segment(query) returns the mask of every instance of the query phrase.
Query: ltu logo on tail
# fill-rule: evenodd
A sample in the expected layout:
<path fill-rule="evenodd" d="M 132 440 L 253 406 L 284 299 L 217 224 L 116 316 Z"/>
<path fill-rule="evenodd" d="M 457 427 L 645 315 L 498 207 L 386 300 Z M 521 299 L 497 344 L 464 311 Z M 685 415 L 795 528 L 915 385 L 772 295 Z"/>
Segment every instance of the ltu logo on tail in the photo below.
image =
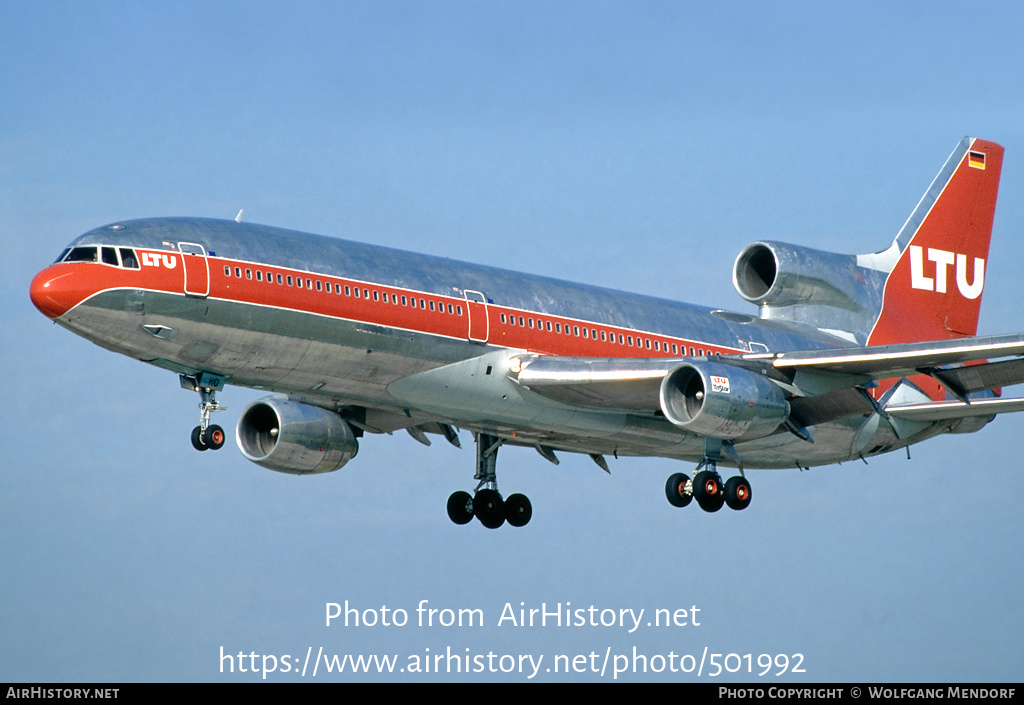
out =
<path fill-rule="evenodd" d="M 973 300 L 980 296 L 983 290 L 985 259 L 974 257 L 973 278 L 970 284 L 967 280 L 967 256 L 935 248 L 928 248 L 927 259 L 935 264 L 933 277 L 925 276 L 924 254 L 922 246 L 910 245 L 911 283 L 912 288 L 943 293 L 947 292 L 947 268 L 955 264 L 957 288 L 965 298 Z"/>

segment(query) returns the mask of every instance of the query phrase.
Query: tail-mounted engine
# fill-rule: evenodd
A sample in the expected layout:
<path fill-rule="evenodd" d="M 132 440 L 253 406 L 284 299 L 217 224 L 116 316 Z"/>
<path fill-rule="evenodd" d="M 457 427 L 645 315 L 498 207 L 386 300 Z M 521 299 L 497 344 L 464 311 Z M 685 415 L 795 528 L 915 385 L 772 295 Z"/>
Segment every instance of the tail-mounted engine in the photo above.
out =
<path fill-rule="evenodd" d="M 665 417 L 672 423 L 688 431 L 717 439 L 732 441 L 756 439 L 774 433 L 786 420 L 790 412 L 790 407 L 781 388 L 762 376 L 742 368 L 710 362 L 685 362 L 672 369 L 663 379 L 660 392 L 660 404 Z"/>
<path fill-rule="evenodd" d="M 754 242 L 742 250 L 734 265 L 733 284 L 744 299 L 759 306 L 761 318 L 809 324 L 821 329 L 851 333 L 863 345 L 879 313 L 886 274 L 872 268 L 860 266 L 856 255 L 839 254 L 777 242 Z"/>
<path fill-rule="evenodd" d="M 268 397 L 253 402 L 243 412 L 238 422 L 236 436 L 238 446 L 246 458 L 272 470 L 293 474 L 312 474 L 330 472 L 339 469 L 355 456 L 358 450 L 358 443 L 351 428 L 339 415 L 321 408 L 294 402 L 278 397 Z"/>

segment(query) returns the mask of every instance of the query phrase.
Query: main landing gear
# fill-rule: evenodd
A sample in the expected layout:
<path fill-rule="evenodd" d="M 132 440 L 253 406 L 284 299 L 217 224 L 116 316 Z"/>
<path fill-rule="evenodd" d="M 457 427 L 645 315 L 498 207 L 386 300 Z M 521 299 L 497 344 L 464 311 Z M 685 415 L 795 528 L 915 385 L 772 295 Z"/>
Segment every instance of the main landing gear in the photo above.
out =
<path fill-rule="evenodd" d="M 751 487 L 747 479 L 741 475 L 732 477 L 723 484 L 722 479 L 718 473 L 714 461 L 704 460 L 699 466 L 692 480 L 685 473 L 677 473 L 669 477 L 666 484 L 666 496 L 670 504 L 676 507 L 685 507 L 694 499 L 705 512 L 717 512 L 724 504 L 735 510 L 745 509 L 751 502 Z"/>
<path fill-rule="evenodd" d="M 218 425 L 209 423 L 211 412 L 226 410 L 225 406 L 220 405 L 216 400 L 216 392 L 222 390 L 226 379 L 221 376 L 208 373 L 202 373 L 196 376 L 179 375 L 181 387 L 198 392 L 201 398 L 200 409 L 200 424 L 193 429 L 191 435 L 191 441 L 194 448 L 199 451 L 220 449 L 224 445 L 226 438 L 224 430 Z"/>
<path fill-rule="evenodd" d="M 496 458 L 498 450 L 503 442 L 500 438 L 482 433 L 474 433 L 476 444 L 476 473 L 474 477 L 478 482 L 473 495 L 464 491 L 457 491 L 450 496 L 447 503 L 448 516 L 456 524 L 462 525 L 468 523 L 475 517 L 487 528 L 496 529 L 506 522 L 512 526 L 518 527 L 525 526 L 532 518 L 532 505 L 526 495 L 515 493 L 504 499 L 497 488 L 496 477 Z"/>

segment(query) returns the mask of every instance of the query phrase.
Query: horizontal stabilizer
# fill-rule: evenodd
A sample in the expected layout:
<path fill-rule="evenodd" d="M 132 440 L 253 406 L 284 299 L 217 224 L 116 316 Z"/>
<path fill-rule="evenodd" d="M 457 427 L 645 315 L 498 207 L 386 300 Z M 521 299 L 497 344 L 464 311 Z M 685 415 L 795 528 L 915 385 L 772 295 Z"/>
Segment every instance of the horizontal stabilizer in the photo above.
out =
<path fill-rule="evenodd" d="M 1011 334 L 919 343 L 896 344 L 828 350 L 787 352 L 772 354 L 742 355 L 742 360 L 768 360 L 773 368 L 781 370 L 814 370 L 844 374 L 861 375 L 877 380 L 920 374 L 941 366 L 1004 357 L 1024 355 L 1024 334 Z"/>
<path fill-rule="evenodd" d="M 948 401 L 928 402 L 887 407 L 885 411 L 890 415 L 898 418 L 915 421 L 932 422 L 982 416 L 993 416 L 997 414 L 1024 411 L 1024 398 L 987 398 L 972 400 L 969 405 L 959 401 Z"/>

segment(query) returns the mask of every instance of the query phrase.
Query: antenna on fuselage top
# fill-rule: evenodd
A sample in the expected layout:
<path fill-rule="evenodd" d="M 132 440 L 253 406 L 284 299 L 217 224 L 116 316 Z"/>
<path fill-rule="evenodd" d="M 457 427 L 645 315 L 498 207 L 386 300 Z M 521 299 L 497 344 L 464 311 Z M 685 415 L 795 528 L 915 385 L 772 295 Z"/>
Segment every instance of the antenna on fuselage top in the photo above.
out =
<path fill-rule="evenodd" d="M 240 209 L 234 220 L 238 223 L 241 223 L 243 218 L 244 209 Z"/>

